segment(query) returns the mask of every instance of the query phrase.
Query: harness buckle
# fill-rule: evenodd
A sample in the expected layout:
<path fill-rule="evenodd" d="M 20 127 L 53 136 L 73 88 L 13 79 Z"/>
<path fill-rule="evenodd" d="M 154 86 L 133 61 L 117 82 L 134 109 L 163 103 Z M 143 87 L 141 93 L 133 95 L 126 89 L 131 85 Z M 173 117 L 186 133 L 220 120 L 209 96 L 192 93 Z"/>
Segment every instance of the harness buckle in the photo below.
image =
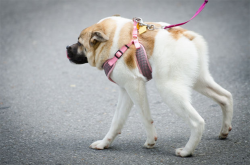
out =
<path fill-rule="evenodd" d="M 120 58 L 123 54 L 124 53 L 120 50 L 119 50 L 115 53 L 115 56 L 117 59 L 121 59 Z M 116 55 L 119 51 L 121 54 L 122 55 L 118 56 Z"/>

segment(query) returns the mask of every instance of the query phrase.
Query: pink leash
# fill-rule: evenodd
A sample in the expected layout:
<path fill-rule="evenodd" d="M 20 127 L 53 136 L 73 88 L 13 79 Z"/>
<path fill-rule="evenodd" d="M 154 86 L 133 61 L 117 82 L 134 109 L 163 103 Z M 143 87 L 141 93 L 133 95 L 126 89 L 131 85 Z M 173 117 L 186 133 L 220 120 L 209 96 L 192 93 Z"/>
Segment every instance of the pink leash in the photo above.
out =
<path fill-rule="evenodd" d="M 177 24 L 166 26 L 165 25 L 164 29 L 173 27 L 178 26 L 179 26 L 183 25 L 187 23 L 197 16 L 204 8 L 206 4 L 208 1 L 209 0 L 205 0 L 204 2 L 200 7 L 193 17 L 189 20 L 185 22 Z"/>

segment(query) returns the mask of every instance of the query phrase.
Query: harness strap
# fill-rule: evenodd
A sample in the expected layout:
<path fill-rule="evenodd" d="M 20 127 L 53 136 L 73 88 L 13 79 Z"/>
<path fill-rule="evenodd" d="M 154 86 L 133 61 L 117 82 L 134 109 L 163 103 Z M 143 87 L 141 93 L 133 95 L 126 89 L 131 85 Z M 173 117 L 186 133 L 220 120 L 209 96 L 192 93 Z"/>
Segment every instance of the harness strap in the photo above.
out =
<path fill-rule="evenodd" d="M 187 23 L 197 16 L 204 8 L 206 4 L 208 1 L 209 0 L 205 0 L 204 2 L 200 7 L 193 17 L 189 20 L 185 22 L 177 24 L 166 26 L 165 25 L 164 29 L 173 27 L 178 26 L 179 26 L 183 25 Z"/>
<path fill-rule="evenodd" d="M 133 30 L 133 38 L 137 38 L 138 33 L 137 30 L 137 23 L 134 19 Z"/>
<path fill-rule="evenodd" d="M 152 79 L 152 69 L 147 58 L 147 55 L 145 49 L 142 44 L 138 43 L 140 44 L 140 48 L 138 49 L 136 49 L 136 60 L 139 72 L 145 77 L 147 78 L 147 82 L 148 81 Z M 103 68 L 105 72 L 105 73 L 109 80 L 115 83 L 110 77 L 113 70 L 115 68 L 116 62 L 129 47 L 133 43 L 129 43 L 129 44 L 124 46 L 119 50 L 117 52 L 113 58 L 108 60 L 103 64 Z M 116 61 L 115 62 L 115 63 L 112 62 Z M 125 47 L 127 48 L 124 48 Z"/>
<path fill-rule="evenodd" d="M 138 36 L 137 27 L 137 23 L 138 22 L 134 21 L 133 28 L 133 39 L 129 44 L 125 45 L 119 50 L 115 53 L 114 57 L 110 60 L 109 59 L 109 63 L 108 61 L 109 65 L 111 65 L 115 64 L 118 59 L 124 54 L 122 53 L 126 53 L 125 52 L 133 43 L 135 46 L 137 50 L 138 48 L 139 50 L 140 46 L 137 36 Z"/>
<path fill-rule="evenodd" d="M 132 40 L 134 41 L 133 42 L 137 50 L 138 49 L 140 48 L 140 45 L 137 37 L 138 35 L 137 27 L 137 23 L 134 19 L 133 32 L 133 38 L 136 38 Z"/>
<path fill-rule="evenodd" d="M 113 58 L 109 60 L 108 64 L 111 65 L 115 64 L 118 59 L 124 54 L 122 53 L 125 53 L 128 48 L 133 44 L 133 42 L 132 40 L 129 44 L 125 45 L 119 50 L 116 52 Z"/>
<path fill-rule="evenodd" d="M 125 53 L 128 48 L 129 50 L 129 48 L 133 43 L 133 42 L 132 40 L 129 44 L 125 45 L 115 53 L 114 57 L 106 61 L 103 65 L 103 66 L 105 73 L 109 80 L 115 83 L 110 77 L 110 75 L 112 72 L 118 59 Z"/>
<path fill-rule="evenodd" d="M 152 79 L 152 69 L 149 63 L 145 49 L 143 45 L 141 44 L 140 43 L 141 47 L 140 48 L 136 50 L 136 59 L 138 68 L 140 72 L 143 76 L 147 78 L 148 81 Z"/>

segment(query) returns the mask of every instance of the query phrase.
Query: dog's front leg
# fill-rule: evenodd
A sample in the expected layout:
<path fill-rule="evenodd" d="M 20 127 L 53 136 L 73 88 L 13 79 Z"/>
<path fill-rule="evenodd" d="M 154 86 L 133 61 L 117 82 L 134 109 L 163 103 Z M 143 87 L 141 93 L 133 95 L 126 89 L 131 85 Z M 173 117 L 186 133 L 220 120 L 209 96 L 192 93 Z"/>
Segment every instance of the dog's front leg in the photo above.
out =
<path fill-rule="evenodd" d="M 153 123 L 152 117 L 150 111 L 148 102 L 146 90 L 145 83 L 144 81 L 137 79 L 133 80 L 135 81 L 131 81 L 125 85 L 125 89 L 126 89 L 130 97 L 134 103 L 139 109 L 139 112 L 142 119 L 143 124 L 146 130 L 147 135 L 147 139 L 144 145 L 147 148 L 153 148 L 157 139 L 157 136 L 155 127 Z"/>
<path fill-rule="evenodd" d="M 124 88 L 120 88 L 118 102 L 116 111 L 114 116 L 112 122 L 110 129 L 106 136 L 105 136 L 103 140 L 100 140 L 95 142 L 90 145 L 90 148 L 97 149 L 102 150 L 100 149 L 108 148 L 117 135 L 121 133 L 121 130 L 127 119 L 129 113 L 133 105 L 133 103 L 129 96 Z"/>

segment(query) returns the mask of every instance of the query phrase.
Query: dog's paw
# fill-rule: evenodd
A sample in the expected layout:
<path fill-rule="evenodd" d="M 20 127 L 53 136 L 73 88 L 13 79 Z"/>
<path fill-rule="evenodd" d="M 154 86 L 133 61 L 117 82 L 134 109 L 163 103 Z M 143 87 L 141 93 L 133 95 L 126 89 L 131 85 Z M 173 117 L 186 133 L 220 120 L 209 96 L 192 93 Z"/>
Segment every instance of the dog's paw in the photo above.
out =
<path fill-rule="evenodd" d="M 231 125 L 229 128 L 225 129 L 220 132 L 219 139 L 223 139 L 222 140 L 227 138 L 227 137 L 229 133 L 232 129 Z"/>
<path fill-rule="evenodd" d="M 150 135 L 152 136 L 148 137 L 147 138 L 147 139 L 144 145 L 144 147 L 145 147 L 149 149 L 149 148 L 153 148 L 155 146 L 157 139 L 157 135 L 156 130 L 154 126 L 155 125 L 152 125 L 152 133 Z M 153 124 L 153 120 L 151 123 L 152 124 Z"/>
<path fill-rule="evenodd" d="M 185 151 L 184 148 L 177 148 L 175 152 L 176 155 L 182 157 L 187 157 L 192 156 L 192 153 L 190 152 Z"/>
<path fill-rule="evenodd" d="M 144 147 L 148 148 L 149 149 L 154 147 L 156 143 L 155 141 L 149 142 L 146 141 L 144 145 Z"/>
<path fill-rule="evenodd" d="M 109 147 L 109 144 L 108 143 L 103 141 L 104 140 L 101 140 L 97 141 L 91 144 L 89 147 L 93 149 L 101 150 L 105 149 Z"/>

